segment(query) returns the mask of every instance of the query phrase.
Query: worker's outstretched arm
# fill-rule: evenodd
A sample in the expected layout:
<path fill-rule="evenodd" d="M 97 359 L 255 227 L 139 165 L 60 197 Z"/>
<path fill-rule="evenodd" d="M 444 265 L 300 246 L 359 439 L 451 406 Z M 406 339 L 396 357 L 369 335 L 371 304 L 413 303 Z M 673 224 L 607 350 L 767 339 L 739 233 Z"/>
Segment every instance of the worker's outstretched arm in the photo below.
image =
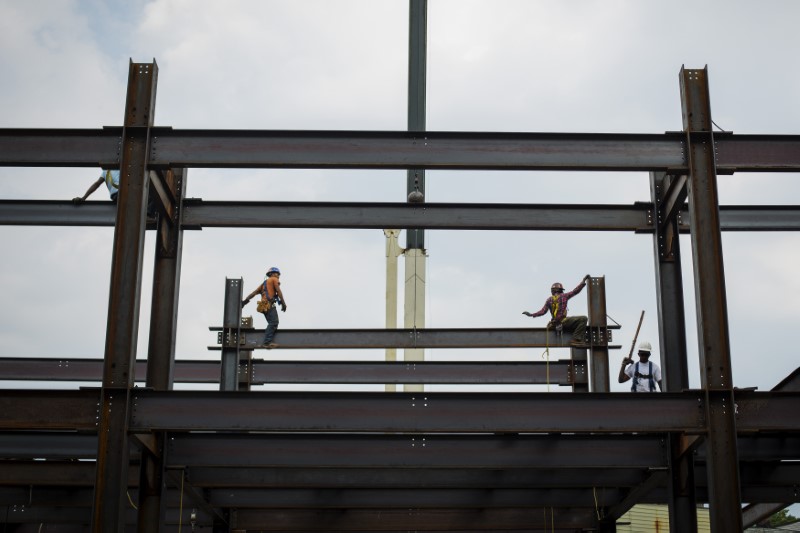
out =
<path fill-rule="evenodd" d="M 571 292 L 566 293 L 566 297 L 569 299 L 581 292 L 586 285 L 587 282 L 591 277 L 588 273 Z"/>
<path fill-rule="evenodd" d="M 623 359 L 618 378 L 618 383 L 624 383 L 632 378 L 625 372 L 627 366 L 632 363 L 632 359 L 628 358 Z"/>
<path fill-rule="evenodd" d="M 95 191 L 100 187 L 100 185 L 104 183 L 104 178 L 100 177 L 89 187 L 85 194 L 81 197 L 76 197 L 72 199 L 73 204 L 78 204 L 83 202 Z"/>
<path fill-rule="evenodd" d="M 242 307 L 244 307 L 255 295 L 260 293 L 261 291 L 262 286 L 260 284 L 256 289 L 247 296 L 242 302 Z"/>
<path fill-rule="evenodd" d="M 527 311 L 524 311 L 521 313 L 532 318 L 542 316 L 548 311 L 550 304 L 550 299 L 548 299 L 540 310 L 533 313 L 531 313 Z"/>

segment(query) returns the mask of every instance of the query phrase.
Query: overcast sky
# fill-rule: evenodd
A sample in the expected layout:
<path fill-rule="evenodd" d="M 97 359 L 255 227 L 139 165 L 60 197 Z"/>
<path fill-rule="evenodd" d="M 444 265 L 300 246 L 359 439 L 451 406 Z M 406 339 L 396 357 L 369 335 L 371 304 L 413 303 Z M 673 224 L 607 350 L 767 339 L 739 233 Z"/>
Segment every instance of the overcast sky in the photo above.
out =
<path fill-rule="evenodd" d="M 155 124 L 177 128 L 406 130 L 408 0 L 225 1 L 195 0 L 112 1 L 86 0 L 0 0 L 0 127 L 95 128 L 122 124 L 129 61 L 159 63 Z M 586 132 L 660 133 L 682 129 L 678 71 L 708 65 L 713 118 L 721 128 L 744 134 L 796 134 L 800 123 L 799 4 L 794 1 L 525 1 L 429 0 L 427 129 L 442 131 Z M 425 234 L 428 253 L 427 315 L 429 327 L 544 327 L 547 319 L 530 320 L 520 312 L 539 309 L 555 280 L 571 289 L 585 273 L 606 277 L 608 315 L 623 326 L 613 339 L 624 348 L 611 354 L 612 375 L 630 346 L 640 311 L 647 312 L 639 339 L 652 342 L 659 361 L 652 236 L 627 233 L 430 231 Z M 246 293 L 260 283 L 268 266 L 280 266 L 289 312 L 280 315 L 282 328 L 380 328 L 384 326 L 385 238 L 380 230 L 207 229 L 185 234 L 177 346 L 178 359 L 218 358 L 206 348 L 217 340 L 207 327 L 221 325 L 225 277 L 243 278 Z M 4 255 L 0 267 L 0 342 L 3 357 L 103 357 L 113 229 L 0 227 Z M 791 233 L 725 234 L 723 238 L 734 385 L 768 390 L 797 367 L 796 319 L 800 313 L 799 236 Z M 427 200 L 433 202 L 578 203 L 630 204 L 649 200 L 648 173 L 490 172 L 435 171 L 427 174 Z M 190 169 L 187 196 L 210 200 L 405 201 L 405 171 Z M 99 169 L 0 169 L 0 198 L 68 199 L 81 195 L 99 174 Z M 719 177 L 722 204 L 797 204 L 797 174 L 739 174 Z M 689 236 L 682 238 L 691 385 L 700 386 Z M 427 351 L 428 359 L 543 360 L 541 349 Z M 147 235 L 138 357 L 146 357 L 154 241 Z M 256 354 L 272 358 L 383 358 L 383 351 L 297 353 L 276 351 Z M 571 301 L 571 314 L 586 314 L 584 295 Z M 564 349 L 550 351 L 551 360 L 569 357 Z M 108 200 L 101 189 L 91 199 Z"/>

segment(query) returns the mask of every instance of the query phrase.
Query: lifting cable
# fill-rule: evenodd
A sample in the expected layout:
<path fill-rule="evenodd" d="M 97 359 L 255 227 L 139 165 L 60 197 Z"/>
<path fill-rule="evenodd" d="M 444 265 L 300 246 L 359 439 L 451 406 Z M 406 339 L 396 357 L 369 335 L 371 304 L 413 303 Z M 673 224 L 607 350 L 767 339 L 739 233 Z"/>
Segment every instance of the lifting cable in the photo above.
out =
<path fill-rule="evenodd" d="M 550 380 L 549 357 L 549 336 L 550 324 L 548 323 L 546 330 L 546 348 L 541 357 L 546 359 L 546 376 L 547 392 L 550 392 Z"/>
<path fill-rule="evenodd" d="M 181 486 L 180 493 L 179 516 L 179 524 L 178 533 L 181 533 L 182 525 L 182 519 L 183 501 L 184 483 L 185 469 L 181 469 Z"/>
<path fill-rule="evenodd" d="M 132 506 L 134 510 L 138 510 L 138 508 L 134 503 L 131 498 L 129 491 L 126 490 L 126 494 L 129 502 L 131 506 Z"/>
<path fill-rule="evenodd" d="M 596 516 L 598 521 L 601 521 L 603 517 L 602 518 L 598 503 L 596 491 L 596 487 L 593 486 L 593 491 L 595 507 Z"/>

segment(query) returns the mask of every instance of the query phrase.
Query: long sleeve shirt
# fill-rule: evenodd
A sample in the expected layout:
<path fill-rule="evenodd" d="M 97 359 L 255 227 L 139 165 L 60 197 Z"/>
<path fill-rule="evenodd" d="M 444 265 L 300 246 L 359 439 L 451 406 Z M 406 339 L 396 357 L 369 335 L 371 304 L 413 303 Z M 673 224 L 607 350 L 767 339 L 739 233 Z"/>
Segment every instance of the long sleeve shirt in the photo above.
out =
<path fill-rule="evenodd" d="M 552 317 L 551 324 L 557 324 L 563 321 L 567 316 L 567 304 L 569 299 L 580 293 L 585 285 L 585 281 L 583 279 L 576 288 L 571 291 L 553 295 L 546 300 L 543 307 L 538 311 L 531 314 L 531 317 L 537 317 L 542 316 L 549 311 Z"/>

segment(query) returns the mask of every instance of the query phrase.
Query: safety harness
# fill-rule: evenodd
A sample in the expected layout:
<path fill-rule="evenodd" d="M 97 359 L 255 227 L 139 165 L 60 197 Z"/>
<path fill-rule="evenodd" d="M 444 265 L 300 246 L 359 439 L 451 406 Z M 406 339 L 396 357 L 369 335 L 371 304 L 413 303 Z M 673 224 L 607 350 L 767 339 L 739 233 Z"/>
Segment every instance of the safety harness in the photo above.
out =
<path fill-rule="evenodd" d="M 639 362 L 635 362 L 635 367 L 632 386 L 631 389 L 632 392 L 638 392 L 637 387 L 639 382 L 639 378 L 647 377 L 649 382 L 649 388 L 650 392 L 655 392 L 655 383 L 653 375 L 652 365 L 652 361 L 648 361 L 649 376 L 645 376 L 639 373 Z"/>
<path fill-rule="evenodd" d="M 556 321 L 556 318 L 558 315 L 560 303 L 560 299 L 558 294 L 552 295 L 551 306 L 550 313 L 551 311 L 551 319 L 550 323 L 552 326 L 557 336 L 561 336 L 563 331 L 563 321 Z"/>

